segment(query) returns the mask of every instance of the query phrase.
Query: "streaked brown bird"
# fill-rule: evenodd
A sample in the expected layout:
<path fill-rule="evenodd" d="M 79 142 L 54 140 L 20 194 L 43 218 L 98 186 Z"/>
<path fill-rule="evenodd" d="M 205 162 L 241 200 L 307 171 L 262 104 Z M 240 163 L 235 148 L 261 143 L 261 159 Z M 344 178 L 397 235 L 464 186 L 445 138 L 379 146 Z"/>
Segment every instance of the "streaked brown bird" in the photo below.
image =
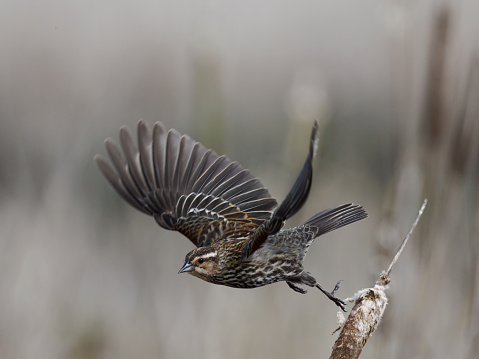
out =
<path fill-rule="evenodd" d="M 248 170 L 224 155 L 220 156 L 210 149 L 173 129 L 167 131 L 162 123 L 156 122 L 152 131 L 146 122 L 141 120 L 138 124 L 138 148 L 134 143 L 133 137 L 127 126 L 120 129 L 120 149 L 110 138 L 104 141 L 112 166 L 103 156 L 95 155 L 95 161 L 109 183 L 130 205 L 147 214 L 152 215 L 159 225 L 165 229 L 178 231 L 188 238 L 197 248 L 188 253 L 179 273 L 186 272 L 208 282 L 239 288 L 255 288 L 284 280 L 294 290 L 303 294 L 308 292 L 299 285 L 317 288 L 344 310 L 345 303 L 335 296 L 340 280 L 331 292 L 326 291 L 303 267 L 303 262 L 309 247 L 316 237 L 367 217 L 365 210 L 360 205 L 346 204 L 320 212 L 298 227 L 282 229 L 284 223 L 302 207 L 310 192 L 312 177 L 312 163 L 317 146 L 318 122 L 314 122 L 309 145 L 309 153 L 302 169 L 290 192 L 279 206 L 261 182 Z"/>

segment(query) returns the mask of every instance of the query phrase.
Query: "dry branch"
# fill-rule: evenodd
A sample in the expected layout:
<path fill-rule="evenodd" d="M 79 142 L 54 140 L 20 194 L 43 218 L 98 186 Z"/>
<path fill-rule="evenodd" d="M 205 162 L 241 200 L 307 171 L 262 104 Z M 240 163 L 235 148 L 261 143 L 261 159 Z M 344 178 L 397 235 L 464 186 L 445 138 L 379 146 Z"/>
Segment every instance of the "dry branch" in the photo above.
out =
<path fill-rule="evenodd" d="M 393 259 L 388 269 L 382 272 L 374 288 L 368 288 L 362 290 L 349 300 L 355 304 L 348 317 L 334 345 L 330 359 L 349 359 L 358 358 L 363 348 L 367 341 L 373 334 L 380 322 L 385 310 L 388 299 L 385 292 L 390 281 L 389 275 L 394 265 L 398 259 L 417 224 L 427 204 L 427 199 L 425 199 L 414 222 Z"/>

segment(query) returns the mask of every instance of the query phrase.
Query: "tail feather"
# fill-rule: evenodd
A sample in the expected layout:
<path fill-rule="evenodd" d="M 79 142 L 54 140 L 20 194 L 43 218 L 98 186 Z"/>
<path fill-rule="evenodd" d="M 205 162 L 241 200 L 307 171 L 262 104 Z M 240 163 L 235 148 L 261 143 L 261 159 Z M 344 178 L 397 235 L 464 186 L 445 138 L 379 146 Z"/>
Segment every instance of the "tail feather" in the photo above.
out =
<path fill-rule="evenodd" d="M 305 222 L 303 226 L 315 227 L 317 231 L 313 239 L 321 235 L 368 217 L 367 213 L 363 207 L 359 205 L 349 204 L 345 204 L 334 208 L 325 210 L 315 215 Z"/>

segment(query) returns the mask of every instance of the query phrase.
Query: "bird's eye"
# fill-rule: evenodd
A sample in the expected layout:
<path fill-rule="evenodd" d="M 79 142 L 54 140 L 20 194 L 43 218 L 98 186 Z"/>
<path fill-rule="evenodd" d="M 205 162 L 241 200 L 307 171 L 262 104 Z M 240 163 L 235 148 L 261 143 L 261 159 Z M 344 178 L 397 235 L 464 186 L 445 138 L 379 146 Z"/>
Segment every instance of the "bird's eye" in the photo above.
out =
<path fill-rule="evenodd" d="M 200 258 L 198 261 L 199 265 L 200 264 L 204 263 L 204 258 Z"/>

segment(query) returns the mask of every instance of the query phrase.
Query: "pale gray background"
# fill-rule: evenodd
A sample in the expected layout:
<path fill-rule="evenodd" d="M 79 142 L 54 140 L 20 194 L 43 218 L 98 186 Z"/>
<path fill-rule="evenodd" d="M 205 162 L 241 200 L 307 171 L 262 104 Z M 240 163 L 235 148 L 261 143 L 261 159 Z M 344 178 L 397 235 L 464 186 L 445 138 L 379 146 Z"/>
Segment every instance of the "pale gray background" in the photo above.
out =
<path fill-rule="evenodd" d="M 0 358 L 328 358 L 336 325 L 336 307 L 314 288 L 304 297 L 281 283 L 254 290 L 241 290 L 211 285 L 189 276 L 176 274 L 192 245 L 179 234 L 161 230 L 152 219 L 128 207 L 104 182 L 91 159 L 96 152 L 104 154 L 103 139 L 108 136 L 116 138 L 121 124 L 134 128 L 141 117 L 152 124 L 159 119 L 250 168 L 280 201 L 288 191 L 304 160 L 310 128 L 315 118 L 320 119 L 320 147 L 311 194 L 306 207 L 287 224 L 297 225 L 322 209 L 352 201 L 364 205 L 371 218 L 318 239 L 310 251 L 305 265 L 326 289 L 343 279 L 339 295 L 345 297 L 374 284 L 380 271 L 386 268 L 425 196 L 431 198 L 425 216 L 392 274 L 390 301 L 383 323 L 363 353 L 363 358 L 473 358 L 479 349 L 478 328 L 478 126 L 477 109 L 479 86 L 476 79 L 468 90 L 471 98 L 467 103 L 466 88 L 479 47 L 479 2 L 474 0 L 452 1 L 304 1 L 3 1 L 0 14 Z M 449 5 L 442 102 L 444 130 L 436 148 L 425 144 L 424 120 L 426 84 L 434 22 L 442 4 Z M 465 159 L 465 168 L 452 170 L 458 159 Z M 467 118 L 463 132 L 457 131 L 462 117 Z"/>

